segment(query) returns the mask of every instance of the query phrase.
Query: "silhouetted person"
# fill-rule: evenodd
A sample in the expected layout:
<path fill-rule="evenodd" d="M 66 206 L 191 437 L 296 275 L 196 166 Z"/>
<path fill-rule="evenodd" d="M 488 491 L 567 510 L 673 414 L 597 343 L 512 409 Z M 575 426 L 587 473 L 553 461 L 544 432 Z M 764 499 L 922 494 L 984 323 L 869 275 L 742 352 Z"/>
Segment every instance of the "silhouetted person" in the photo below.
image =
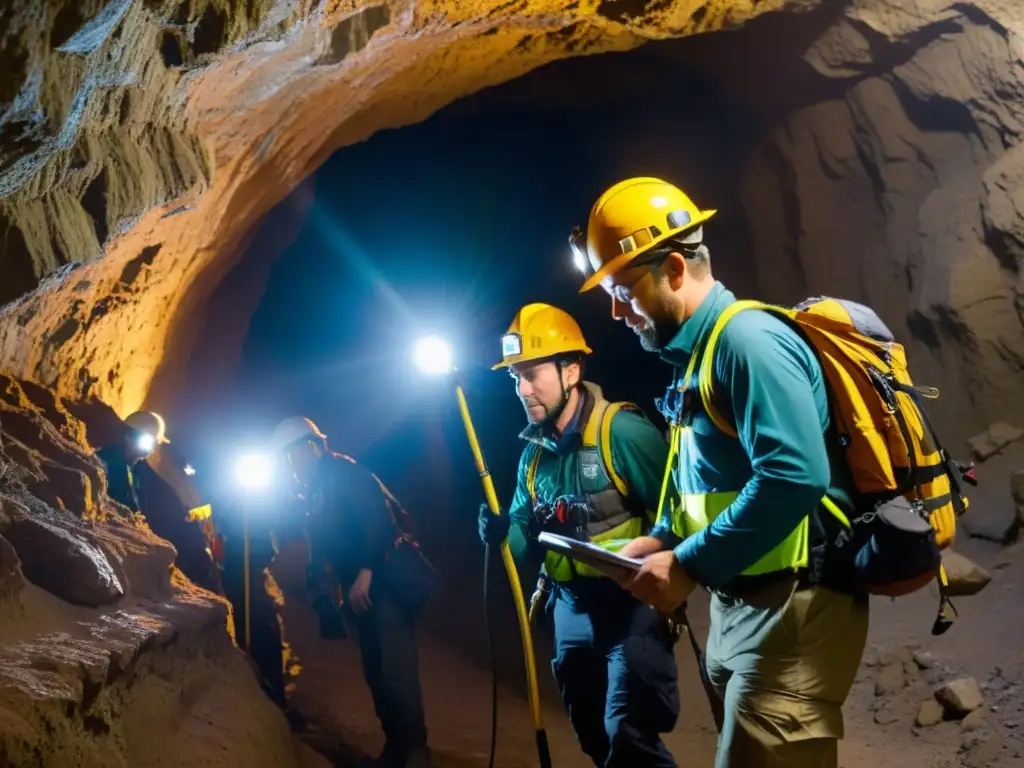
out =
<path fill-rule="evenodd" d="M 176 565 L 193 582 L 214 592 L 219 591 L 214 566 L 205 535 L 199 526 L 188 521 L 188 510 L 172 487 L 158 475 L 146 460 L 158 445 L 168 443 L 164 420 L 155 413 L 140 411 L 127 416 L 120 440 L 97 450 L 97 455 L 106 467 L 108 482 L 108 496 L 136 512 L 143 514 L 153 533 L 173 544 L 177 550 Z"/>
<path fill-rule="evenodd" d="M 134 471 L 153 451 L 159 442 L 166 441 L 164 422 L 158 415 L 145 412 L 137 412 L 128 416 L 119 439 L 115 442 L 100 448 L 96 455 L 103 463 L 106 469 L 108 484 L 108 496 L 137 513 L 142 513 L 137 481 Z"/>
<path fill-rule="evenodd" d="M 320 601 L 329 594 L 323 563 L 328 563 L 339 581 L 346 599 L 342 607 L 346 620 L 357 630 L 364 674 L 386 737 L 385 749 L 375 762 L 381 768 L 425 768 L 430 762 L 418 667 L 418 656 L 414 629 L 415 597 L 422 585 L 414 572 L 399 571 L 396 555 L 404 536 L 393 511 L 392 498 L 373 474 L 348 457 L 329 451 L 326 438 L 309 418 L 293 417 L 282 421 L 274 431 L 273 448 L 285 456 L 306 501 L 310 550 L 310 584 Z M 320 610 L 321 620 L 331 615 Z"/>

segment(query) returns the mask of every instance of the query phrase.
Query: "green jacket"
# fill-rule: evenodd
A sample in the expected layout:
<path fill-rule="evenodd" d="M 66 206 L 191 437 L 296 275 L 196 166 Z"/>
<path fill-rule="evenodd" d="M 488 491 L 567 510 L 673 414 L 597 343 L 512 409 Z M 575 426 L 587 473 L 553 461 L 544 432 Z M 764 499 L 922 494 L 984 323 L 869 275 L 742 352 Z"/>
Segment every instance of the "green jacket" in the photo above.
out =
<path fill-rule="evenodd" d="M 655 521 L 665 463 L 668 456 L 668 447 L 663 435 L 655 425 L 638 414 L 621 409 L 612 418 L 609 437 L 612 464 L 616 472 L 629 488 L 630 499 L 636 507 L 647 511 L 644 531 Z M 519 436 L 540 448 L 534 485 L 538 502 L 551 501 L 560 496 L 582 493 L 576 457 L 581 447 L 585 416 L 589 414 L 595 398 L 602 398 L 601 389 L 586 381 L 584 393 L 576 412 L 562 435 L 554 435 L 550 427 L 539 429 L 531 425 Z M 533 449 L 528 447 L 520 458 L 516 491 L 510 508 L 511 528 L 508 541 L 512 554 L 521 567 L 538 565 L 543 556 L 541 549 L 528 535 L 528 525 L 533 506 L 528 488 L 527 477 Z"/>

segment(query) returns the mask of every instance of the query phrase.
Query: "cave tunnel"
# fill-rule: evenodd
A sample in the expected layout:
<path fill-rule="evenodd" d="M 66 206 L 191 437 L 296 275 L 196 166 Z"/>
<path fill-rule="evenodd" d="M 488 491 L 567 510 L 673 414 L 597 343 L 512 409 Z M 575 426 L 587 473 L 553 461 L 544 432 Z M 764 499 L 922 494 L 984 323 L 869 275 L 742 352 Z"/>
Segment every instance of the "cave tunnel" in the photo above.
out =
<path fill-rule="evenodd" d="M 1019 732 L 1021 660 L 1014 602 L 1024 571 L 1015 541 L 1024 512 L 1024 256 L 1024 201 L 1020 187 L 1024 13 L 997 3 L 811 2 L 681 2 L 517 3 L 53 2 L 40 15 L 4 20 L 0 108 L 0 376 L 0 556 L 0 760 L 12 765 L 156 765 L 168 753 L 185 765 L 342 765 L 382 743 L 353 645 L 317 639 L 290 551 L 280 562 L 284 631 L 298 668 L 291 699 L 315 728 L 299 739 L 261 694 L 224 631 L 221 605 L 168 567 L 175 554 L 138 521 L 110 510 L 102 466 L 93 455 L 139 407 L 162 413 L 172 440 L 149 460 L 187 508 L 199 504 L 242 452 L 259 450 L 277 421 L 293 413 L 312 417 L 331 444 L 377 473 L 412 515 L 421 544 L 442 573 L 441 589 L 420 623 L 420 663 L 435 762 L 441 766 L 487 765 L 490 672 L 476 513 L 483 496 L 451 390 L 413 369 L 411 345 L 426 332 L 451 340 L 477 429 L 502 502 L 513 493 L 525 419 L 510 378 L 489 370 L 517 307 L 542 300 L 571 312 L 594 350 L 585 372 L 612 399 L 636 402 L 661 426 L 653 402 L 668 382 L 669 368 L 612 318 L 604 292 L 581 294 L 566 239 L 602 190 L 621 178 L 648 174 L 672 181 L 717 216 L 704 228 L 715 276 L 739 296 L 791 305 L 813 295 L 839 296 L 872 306 L 906 347 L 915 382 L 941 390 L 928 410 L 952 455 L 976 461 L 980 481 L 947 566 L 964 593 L 955 630 L 937 639 L 926 634 L 935 594 L 873 601 L 870 645 L 847 705 L 843 766 L 1024 766 Z M 498 755 L 508 766 L 535 765 L 517 625 L 505 575 L 492 563 L 489 611 L 501 694 Z M 711 766 L 715 736 L 688 646 L 678 644 L 683 716 L 667 742 L 677 757 Z M 534 632 L 545 715 L 557 766 L 584 765 L 549 675 L 550 632 Z M 949 685 L 979 689 L 971 717 L 926 714 Z M 706 598 L 694 597 L 697 634 L 706 633 Z M 157 739 L 146 724 L 168 722 Z"/>

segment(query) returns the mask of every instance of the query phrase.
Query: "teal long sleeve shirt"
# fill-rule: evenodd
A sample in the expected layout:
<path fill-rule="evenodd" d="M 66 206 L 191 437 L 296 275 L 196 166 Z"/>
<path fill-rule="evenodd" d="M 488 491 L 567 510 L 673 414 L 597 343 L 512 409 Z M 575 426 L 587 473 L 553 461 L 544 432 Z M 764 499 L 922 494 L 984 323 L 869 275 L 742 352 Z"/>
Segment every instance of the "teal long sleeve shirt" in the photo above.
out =
<path fill-rule="evenodd" d="M 626 482 L 631 494 L 649 510 L 652 522 L 658 508 L 662 481 L 668 456 L 668 446 L 661 431 L 652 423 L 638 414 L 623 410 L 614 415 L 610 430 L 611 459 L 616 472 Z M 545 436 L 529 428 L 520 436 L 539 445 L 542 452 L 538 465 L 535 484 L 538 501 L 552 501 L 559 496 L 581 493 L 577 467 L 576 454 L 582 443 L 582 418 L 585 403 L 581 400 L 574 418 L 560 437 Z M 510 510 L 512 524 L 508 539 L 510 549 L 517 562 L 541 559 L 542 553 L 532 545 L 527 532 L 532 505 L 527 485 L 527 474 L 530 451 L 524 451 L 519 464 L 517 486 Z"/>
<path fill-rule="evenodd" d="M 688 493 L 739 491 L 737 499 L 708 526 L 681 541 L 668 529 L 668 514 L 662 514 L 654 533 L 674 549 L 678 561 L 696 582 L 713 589 L 722 587 L 781 543 L 818 504 L 827 491 L 848 500 L 848 473 L 834 470 L 825 439 L 830 422 L 825 382 L 816 354 L 795 330 L 779 318 L 762 311 L 750 310 L 734 315 L 718 339 L 713 368 L 713 389 L 717 410 L 736 427 L 738 439 L 720 432 L 700 406 L 691 419 L 692 439 L 673 470 L 677 490 Z M 680 377 L 694 352 L 702 347 L 722 311 L 736 299 L 719 282 L 662 352 L 663 359 L 677 367 Z"/>

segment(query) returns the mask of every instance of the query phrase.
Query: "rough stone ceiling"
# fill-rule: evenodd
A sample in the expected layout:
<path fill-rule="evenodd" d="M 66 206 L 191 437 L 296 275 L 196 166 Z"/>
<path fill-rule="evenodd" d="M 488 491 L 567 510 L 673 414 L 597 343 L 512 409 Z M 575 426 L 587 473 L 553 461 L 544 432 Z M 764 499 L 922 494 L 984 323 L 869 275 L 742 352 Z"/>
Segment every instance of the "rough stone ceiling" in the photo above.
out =
<path fill-rule="evenodd" d="M 10 372 L 72 394 L 101 396 L 123 413 L 142 404 L 160 368 L 172 378 L 186 359 L 208 296 L 234 262 L 259 218 L 338 148 L 364 139 L 375 131 L 420 121 L 447 103 L 561 57 L 629 49 L 647 40 L 720 29 L 782 7 L 803 8 L 817 3 L 745 0 L 707 2 L 522 0 L 518 2 L 330 2 L 250 0 L 118 0 L 99 2 L 21 0 L 3 13 L 5 76 L 0 97 L 8 105 L 2 121 L 0 231 L 3 241 L 4 300 L 41 285 L 6 308 L 0 318 L 0 357 Z"/>
<path fill-rule="evenodd" d="M 252 298 L 230 317 L 234 330 L 210 314 L 218 286 L 256 235 L 261 218 L 334 152 L 379 130 L 418 122 L 452 101 L 560 58 L 630 49 L 649 41 L 728 29 L 767 13 L 813 11 L 822 0 L 560 0 L 392 2 L 289 0 L 15 0 L 0 11 L 0 300 L 15 301 L 0 310 L 0 357 L 6 371 L 76 398 L 98 395 L 123 414 L 143 404 L 163 409 L 174 401 L 199 333 L 224 339 L 219 365 L 238 351 Z M 862 251 L 874 229 L 874 265 L 914 272 L 915 337 L 935 351 L 931 365 L 971 399 L 989 403 L 970 418 L 997 411 L 1024 349 L 1011 293 L 1020 296 L 1019 195 L 1008 181 L 1016 173 L 1024 15 L 1017 0 L 835 0 L 835 19 L 811 45 L 766 31 L 750 54 L 715 64 L 717 78 L 744 104 L 752 90 L 780 92 L 778 110 L 759 119 L 782 122 L 755 163 L 744 197 L 762 220 L 757 259 L 772 264 L 775 283 L 759 287 L 779 300 L 791 300 L 779 284 L 856 294 L 898 310 L 906 305 L 903 280 L 875 280 Z M 863 226 L 840 236 L 815 200 L 829 188 L 843 201 L 856 192 Z M 970 258 L 982 259 L 1001 308 L 979 319 L 967 294 Z M 967 190 L 956 178 L 929 181 L 967 141 L 976 155 L 957 172 L 973 185 L 991 169 L 999 195 Z M 800 79 L 765 64 L 773 49 L 796 45 Z M 814 80 L 830 92 L 828 104 L 788 103 L 792 96 L 806 95 Z M 848 174 L 843 190 L 823 160 L 834 155 Z M 848 267 L 842 286 L 821 275 L 830 262 Z M 964 125 L 933 123 L 945 108 L 966 116 Z M 777 257 L 804 260 L 790 279 Z M 933 110 L 915 129 L 910 107 Z M 973 230 L 968 236 L 953 232 L 943 221 Z M 976 356 L 962 368 L 954 362 L 966 351 Z M 265 265 L 252 273 L 254 284 L 265 280 Z M 716 37 L 707 36 L 699 48 L 716 49 Z M 804 219 L 784 219 L 791 207 Z"/>

